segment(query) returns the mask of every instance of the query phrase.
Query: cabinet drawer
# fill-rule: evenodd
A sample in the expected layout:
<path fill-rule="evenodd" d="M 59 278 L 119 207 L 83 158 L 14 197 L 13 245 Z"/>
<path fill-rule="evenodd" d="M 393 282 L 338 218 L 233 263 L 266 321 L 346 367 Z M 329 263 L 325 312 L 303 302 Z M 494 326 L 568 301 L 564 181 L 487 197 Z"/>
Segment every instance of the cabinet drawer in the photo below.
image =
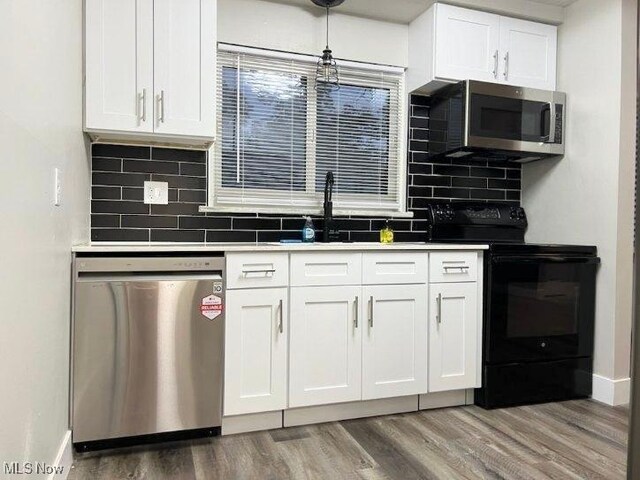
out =
<path fill-rule="evenodd" d="M 321 253 L 300 253 L 291 255 L 291 286 L 311 286 L 352 285 L 360 285 L 362 282 L 362 254 L 358 253 L 345 253 L 323 252 Z"/>
<path fill-rule="evenodd" d="M 287 287 L 289 282 L 288 269 L 288 253 L 233 253 L 226 256 L 226 265 L 227 289 L 270 287 Z"/>
<path fill-rule="evenodd" d="M 390 284 L 416 284 L 427 283 L 428 254 L 420 252 L 391 252 L 387 253 L 367 253 L 363 254 L 363 284 L 367 285 Z"/>
<path fill-rule="evenodd" d="M 476 252 L 455 252 L 449 251 L 447 252 L 439 252 L 431 253 L 429 263 L 430 267 L 429 276 L 430 283 L 469 282 L 473 282 L 477 281 L 478 256 Z"/>

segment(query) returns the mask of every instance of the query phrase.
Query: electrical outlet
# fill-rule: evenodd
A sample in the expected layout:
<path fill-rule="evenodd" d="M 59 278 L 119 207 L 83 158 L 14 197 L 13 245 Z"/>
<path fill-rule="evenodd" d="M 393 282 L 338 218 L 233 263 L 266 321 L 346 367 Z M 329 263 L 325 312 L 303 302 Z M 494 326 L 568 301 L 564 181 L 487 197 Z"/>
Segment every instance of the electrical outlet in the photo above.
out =
<path fill-rule="evenodd" d="M 160 182 L 144 181 L 144 204 L 160 204 L 164 205 L 168 204 L 168 182 Z"/>
<path fill-rule="evenodd" d="M 56 167 L 54 170 L 54 206 L 61 206 L 62 188 L 62 177 L 61 179 L 62 174 L 60 169 Z"/>

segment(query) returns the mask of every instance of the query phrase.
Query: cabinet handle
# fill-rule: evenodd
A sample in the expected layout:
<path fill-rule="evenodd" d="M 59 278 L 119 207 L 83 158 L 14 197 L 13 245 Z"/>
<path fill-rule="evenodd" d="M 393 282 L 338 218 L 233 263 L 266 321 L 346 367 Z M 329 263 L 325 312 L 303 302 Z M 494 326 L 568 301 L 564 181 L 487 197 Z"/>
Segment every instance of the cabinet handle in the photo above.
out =
<path fill-rule="evenodd" d="M 359 318 L 359 298 L 356 294 L 355 299 L 355 317 L 354 324 L 355 328 L 358 328 Z"/>
<path fill-rule="evenodd" d="M 142 122 L 146 122 L 146 88 L 144 88 L 141 95 L 140 96 L 140 100 L 142 104 L 141 111 L 140 119 Z"/>
<path fill-rule="evenodd" d="M 277 271 L 274 269 L 265 269 L 263 270 L 243 270 L 242 273 L 244 277 L 248 277 L 251 274 L 263 274 L 266 276 L 271 277 Z"/>
<path fill-rule="evenodd" d="M 279 331 L 282 335 L 283 331 L 283 301 L 281 298 L 279 301 Z"/>
<path fill-rule="evenodd" d="M 369 304 L 369 325 L 372 329 L 374 325 L 374 297 L 370 295 Z"/>
<path fill-rule="evenodd" d="M 506 81 L 508 79 L 509 69 L 509 53 L 508 51 L 505 55 L 504 60 L 505 64 L 504 71 L 504 77 Z"/>
<path fill-rule="evenodd" d="M 442 318 L 441 306 L 442 302 L 442 295 L 443 294 L 439 293 L 437 299 L 436 297 L 437 306 L 436 319 L 438 324 L 441 324 Z"/>
<path fill-rule="evenodd" d="M 164 104 L 165 106 L 164 91 L 165 90 L 161 90 L 161 92 L 159 96 L 159 121 L 164 124 L 165 119 Z"/>
<path fill-rule="evenodd" d="M 459 270 L 459 273 L 468 273 L 468 272 L 470 268 L 471 267 L 462 265 L 460 266 L 443 266 L 444 273 L 446 274 L 451 273 L 448 271 L 452 269 L 456 270 Z"/>
<path fill-rule="evenodd" d="M 493 56 L 494 60 L 494 65 L 493 74 L 495 79 L 499 78 L 498 77 L 498 64 L 499 52 L 500 51 L 496 50 Z"/>

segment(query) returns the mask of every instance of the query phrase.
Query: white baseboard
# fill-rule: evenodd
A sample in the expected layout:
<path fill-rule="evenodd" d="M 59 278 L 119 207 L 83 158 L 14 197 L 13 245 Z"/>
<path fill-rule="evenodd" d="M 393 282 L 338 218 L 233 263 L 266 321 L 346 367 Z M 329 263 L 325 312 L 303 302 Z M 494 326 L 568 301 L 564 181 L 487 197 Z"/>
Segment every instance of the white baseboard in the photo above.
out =
<path fill-rule="evenodd" d="M 281 410 L 276 411 L 250 414 L 223 417 L 221 431 L 222 436 L 229 435 L 281 428 L 283 427 L 283 415 Z"/>
<path fill-rule="evenodd" d="M 629 403 L 630 399 L 630 389 L 631 383 L 630 378 L 628 378 L 613 380 L 593 373 L 593 388 L 592 397 L 593 399 L 611 406 L 616 406 Z"/>
<path fill-rule="evenodd" d="M 68 430 L 65 434 L 62 440 L 55 460 L 53 466 L 62 473 L 59 474 L 53 473 L 49 475 L 48 480 L 66 480 L 70 472 L 73 462 L 71 430 Z"/>
<path fill-rule="evenodd" d="M 350 419 L 410 412 L 413 411 L 418 411 L 419 403 L 418 395 L 407 396 L 333 404 L 294 408 L 290 409 L 284 411 L 284 426 L 288 427 L 338 421 Z"/>

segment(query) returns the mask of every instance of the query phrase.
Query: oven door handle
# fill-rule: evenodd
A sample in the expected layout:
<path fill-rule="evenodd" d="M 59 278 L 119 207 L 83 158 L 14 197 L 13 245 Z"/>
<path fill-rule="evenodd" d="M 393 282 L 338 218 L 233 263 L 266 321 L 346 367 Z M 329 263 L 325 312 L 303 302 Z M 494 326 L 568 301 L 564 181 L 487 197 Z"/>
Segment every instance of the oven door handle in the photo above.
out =
<path fill-rule="evenodd" d="M 551 256 L 501 256 L 499 257 L 493 257 L 492 262 L 497 264 L 504 263 L 526 263 L 530 264 L 545 263 L 568 263 L 591 264 L 600 264 L 600 257 L 573 257 Z"/>

